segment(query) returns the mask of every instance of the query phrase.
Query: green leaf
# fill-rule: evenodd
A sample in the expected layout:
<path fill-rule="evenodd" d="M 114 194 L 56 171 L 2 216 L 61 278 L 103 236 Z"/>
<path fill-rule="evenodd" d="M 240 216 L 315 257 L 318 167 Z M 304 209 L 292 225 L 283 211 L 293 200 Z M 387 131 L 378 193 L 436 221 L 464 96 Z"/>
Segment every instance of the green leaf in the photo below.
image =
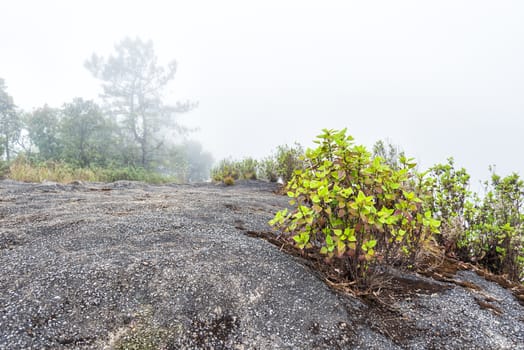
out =
<path fill-rule="evenodd" d="M 328 247 L 330 247 L 334 245 L 333 239 L 332 238 L 330 234 L 329 234 L 327 235 L 326 236 L 326 243 Z"/>

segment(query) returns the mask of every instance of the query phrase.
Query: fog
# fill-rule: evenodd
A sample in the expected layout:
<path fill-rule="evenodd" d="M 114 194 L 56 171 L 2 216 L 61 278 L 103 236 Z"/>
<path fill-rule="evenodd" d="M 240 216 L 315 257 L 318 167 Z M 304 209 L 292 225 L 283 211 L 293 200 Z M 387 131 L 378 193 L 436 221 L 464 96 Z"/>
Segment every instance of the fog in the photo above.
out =
<path fill-rule="evenodd" d="M 109 55 L 118 41 L 127 36 L 153 40 L 159 62 L 178 61 L 178 70 L 165 98 L 169 101 L 198 101 L 199 107 L 181 117 L 182 124 L 198 129 L 189 136 L 198 140 L 218 160 L 225 157 L 263 157 L 278 145 L 297 141 L 308 147 L 322 128 L 347 128 L 357 142 L 370 146 L 378 139 L 387 139 L 417 159 L 423 168 L 452 156 L 473 175 L 474 182 L 488 178 L 488 165 L 496 164 L 498 173 L 524 172 L 523 158 L 519 153 L 524 147 L 524 98 L 524 2 L 518 0 L 478 1 L 285 1 L 85 1 L 20 1 L 3 3 L 0 25 L 0 77 L 4 78 L 10 94 L 19 107 L 30 110 L 43 105 L 59 106 L 75 97 L 98 99 L 100 85 L 84 67 L 84 62 L 94 53 Z"/>

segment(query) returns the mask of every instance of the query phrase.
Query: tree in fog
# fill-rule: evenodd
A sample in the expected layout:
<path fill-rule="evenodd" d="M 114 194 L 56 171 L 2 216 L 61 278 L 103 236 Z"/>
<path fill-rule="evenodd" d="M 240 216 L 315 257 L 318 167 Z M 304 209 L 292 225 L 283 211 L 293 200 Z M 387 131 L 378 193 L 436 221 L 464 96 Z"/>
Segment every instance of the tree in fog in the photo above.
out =
<path fill-rule="evenodd" d="M 183 143 L 170 146 L 163 157 L 163 169 L 166 174 L 174 176 L 181 182 L 201 182 L 206 181 L 209 177 L 210 170 L 213 164 L 213 158 L 210 152 L 204 151 L 202 146 L 199 142 L 192 140 L 188 140 Z"/>
<path fill-rule="evenodd" d="M 61 112 L 61 116 L 59 126 L 59 132 L 62 145 L 62 159 L 70 163 L 76 164 L 83 167 L 87 167 L 94 164 L 99 165 L 105 165 L 113 145 L 112 134 L 112 128 L 109 121 L 103 115 L 101 109 L 97 104 L 92 101 L 87 101 L 80 98 L 75 98 L 72 102 L 64 104 Z"/>
<path fill-rule="evenodd" d="M 145 168 L 150 168 L 156 152 L 163 146 L 163 138 L 159 132 L 161 128 L 173 128 L 179 132 L 184 130 L 178 123 L 177 114 L 188 111 L 194 106 L 190 103 L 179 103 L 175 105 L 167 105 L 162 102 L 162 95 L 168 83 L 173 80 L 176 70 L 176 62 L 172 61 L 165 67 L 158 65 L 152 41 L 145 42 L 138 38 L 134 39 L 126 38 L 115 46 L 115 54 L 105 58 L 94 54 L 85 64 L 86 68 L 97 78 L 102 81 L 103 89 L 103 97 L 108 104 L 114 117 L 122 129 L 123 136 L 137 146 L 139 155 L 139 164 Z"/>
<path fill-rule="evenodd" d="M 41 160 L 58 159 L 60 158 L 63 146 L 59 136 L 60 126 L 59 116 L 60 112 L 58 109 L 52 108 L 45 104 L 44 106 L 35 110 L 26 116 L 26 124 L 25 126 L 28 132 L 31 143 L 35 145 L 38 149 L 38 156 Z"/>
<path fill-rule="evenodd" d="M 19 138 L 21 129 L 21 121 L 12 97 L 7 92 L 4 80 L 0 78 L 0 134 L 1 148 L 0 146 L 1 155 L 5 155 L 5 160 L 10 161 L 14 146 Z"/>
<path fill-rule="evenodd" d="M 213 159 L 212 155 L 208 152 L 204 151 L 201 144 L 197 141 L 189 140 L 184 143 L 181 148 L 187 161 L 187 182 L 201 182 L 207 180 L 213 163 Z"/>

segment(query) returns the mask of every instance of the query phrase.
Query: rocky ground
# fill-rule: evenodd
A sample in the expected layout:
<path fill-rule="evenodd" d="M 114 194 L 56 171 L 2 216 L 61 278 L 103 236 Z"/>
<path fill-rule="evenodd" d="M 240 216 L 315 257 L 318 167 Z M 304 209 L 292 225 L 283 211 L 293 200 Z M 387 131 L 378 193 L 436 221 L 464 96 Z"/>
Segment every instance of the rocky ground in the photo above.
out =
<path fill-rule="evenodd" d="M 275 185 L 258 182 L 248 182 L 229 187 L 211 184 L 154 186 L 129 182 L 60 185 L 55 183 L 27 184 L 5 180 L 0 182 L 0 349 L 524 349 L 524 307 L 520 305 L 510 291 L 469 271 L 461 271 L 453 278 L 465 285 L 441 282 L 413 274 L 400 274 L 394 278 L 395 285 L 404 285 L 393 296 L 388 304 L 370 303 L 333 291 L 307 264 L 252 234 L 269 231 L 267 222 L 277 210 L 287 205 L 287 198 L 274 194 Z"/>

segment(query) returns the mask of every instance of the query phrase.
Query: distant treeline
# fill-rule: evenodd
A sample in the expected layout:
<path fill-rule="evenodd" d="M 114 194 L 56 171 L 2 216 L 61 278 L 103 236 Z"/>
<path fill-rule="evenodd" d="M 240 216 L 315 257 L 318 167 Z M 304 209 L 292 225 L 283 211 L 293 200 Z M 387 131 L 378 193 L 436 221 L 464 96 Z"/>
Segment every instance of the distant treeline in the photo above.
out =
<path fill-rule="evenodd" d="M 126 38 L 115 46 L 115 54 L 106 58 L 94 55 L 84 65 L 101 83 L 103 91 L 101 104 L 81 98 L 76 98 L 57 109 L 46 105 L 29 112 L 19 109 L 9 94 L 4 80 L 0 78 L 0 154 L 4 162 L 2 172 L 20 180 L 37 181 L 46 176 L 48 180 L 59 180 L 77 176 L 90 180 L 112 180 L 123 179 L 159 181 L 202 181 L 207 179 L 213 161 L 210 153 L 204 151 L 199 143 L 185 138 L 189 131 L 179 123 L 179 116 L 195 107 L 196 103 L 186 102 L 170 105 L 163 103 L 163 93 L 168 83 L 174 78 L 177 63 L 171 62 L 165 67 L 158 66 L 152 42 Z"/>

